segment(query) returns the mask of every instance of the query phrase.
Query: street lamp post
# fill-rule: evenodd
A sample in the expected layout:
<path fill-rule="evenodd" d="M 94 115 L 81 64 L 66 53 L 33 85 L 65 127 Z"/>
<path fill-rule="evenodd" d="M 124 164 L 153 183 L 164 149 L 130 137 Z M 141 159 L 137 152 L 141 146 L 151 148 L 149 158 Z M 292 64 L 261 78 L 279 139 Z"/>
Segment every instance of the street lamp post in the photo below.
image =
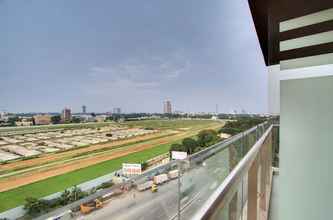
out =
<path fill-rule="evenodd" d="M 173 159 L 177 160 L 178 168 L 178 201 L 178 210 L 177 217 L 178 215 L 178 220 L 180 220 L 181 212 L 181 183 L 180 179 L 181 173 L 181 160 L 183 160 L 187 158 L 187 152 L 173 151 L 171 152 L 172 156 L 172 160 Z"/>

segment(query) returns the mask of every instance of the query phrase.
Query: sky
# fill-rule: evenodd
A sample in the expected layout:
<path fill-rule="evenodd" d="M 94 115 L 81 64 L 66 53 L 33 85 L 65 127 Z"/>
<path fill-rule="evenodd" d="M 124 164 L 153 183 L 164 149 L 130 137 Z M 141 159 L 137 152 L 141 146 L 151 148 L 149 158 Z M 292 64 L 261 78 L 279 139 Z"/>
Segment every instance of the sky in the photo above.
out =
<path fill-rule="evenodd" d="M 0 110 L 6 110 L 10 112 L 59 112 L 65 107 L 69 107 L 75 112 L 81 111 L 81 106 L 86 105 L 89 112 L 109 112 L 115 107 L 121 107 L 124 112 L 163 112 L 163 100 L 171 99 L 173 110 L 189 112 L 214 112 L 217 103 L 219 112 L 231 113 L 234 109 L 238 111 L 242 109 L 248 112 L 262 113 L 267 111 L 267 73 L 249 9 L 247 0 L 142 0 L 138 1 L 128 0 L 27 0 L 23 1 L 13 0 L 0 0 L 0 24 L 2 28 L 0 38 L 0 90 Z"/>

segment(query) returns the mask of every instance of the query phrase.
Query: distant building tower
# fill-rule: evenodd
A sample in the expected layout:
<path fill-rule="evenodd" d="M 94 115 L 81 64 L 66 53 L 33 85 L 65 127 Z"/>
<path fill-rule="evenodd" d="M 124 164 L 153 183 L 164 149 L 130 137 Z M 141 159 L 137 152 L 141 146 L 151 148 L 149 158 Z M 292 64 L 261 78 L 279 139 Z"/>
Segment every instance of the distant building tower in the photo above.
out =
<path fill-rule="evenodd" d="M 164 102 L 164 114 L 171 114 L 172 112 L 172 108 L 171 101 L 168 100 Z"/>
<path fill-rule="evenodd" d="M 61 117 L 63 122 L 70 121 L 72 119 L 71 110 L 72 109 L 66 108 L 62 111 L 62 113 Z"/>
<path fill-rule="evenodd" d="M 121 108 L 117 107 L 118 108 L 113 108 L 113 114 L 121 114 Z"/>
<path fill-rule="evenodd" d="M 84 104 L 82 107 L 82 113 L 85 114 L 86 114 L 86 110 L 87 108 Z"/>

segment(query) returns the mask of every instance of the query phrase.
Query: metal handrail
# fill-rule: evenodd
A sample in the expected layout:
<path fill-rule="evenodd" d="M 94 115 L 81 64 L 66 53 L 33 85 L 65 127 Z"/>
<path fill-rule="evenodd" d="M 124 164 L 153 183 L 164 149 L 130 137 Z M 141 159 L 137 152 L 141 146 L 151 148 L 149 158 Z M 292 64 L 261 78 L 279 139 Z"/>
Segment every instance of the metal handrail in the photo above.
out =
<path fill-rule="evenodd" d="M 208 219 L 212 214 L 218 206 L 224 199 L 228 193 L 231 188 L 240 181 L 243 176 L 247 173 L 258 154 L 264 142 L 272 130 L 273 126 L 274 125 L 270 125 L 270 126 L 265 132 L 244 157 L 236 166 L 226 178 L 223 182 L 214 192 L 208 199 L 195 215 L 192 219 L 197 220 Z"/>

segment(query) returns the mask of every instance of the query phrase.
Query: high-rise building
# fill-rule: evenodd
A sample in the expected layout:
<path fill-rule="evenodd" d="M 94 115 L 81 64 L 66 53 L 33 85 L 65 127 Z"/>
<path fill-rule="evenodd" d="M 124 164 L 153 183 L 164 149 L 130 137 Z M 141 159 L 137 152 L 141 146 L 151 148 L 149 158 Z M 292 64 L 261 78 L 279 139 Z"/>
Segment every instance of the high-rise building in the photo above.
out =
<path fill-rule="evenodd" d="M 113 108 L 113 114 L 121 114 L 121 108 L 117 107 L 118 108 Z"/>
<path fill-rule="evenodd" d="M 86 114 L 86 110 L 87 108 L 84 104 L 82 107 L 82 113 L 85 114 Z"/>
<path fill-rule="evenodd" d="M 70 121 L 72 117 L 71 110 L 72 109 L 66 108 L 62 111 L 62 113 L 61 117 L 63 122 Z"/>
<path fill-rule="evenodd" d="M 171 114 L 172 112 L 172 108 L 171 101 L 170 100 L 166 100 L 164 103 L 164 114 Z"/>

